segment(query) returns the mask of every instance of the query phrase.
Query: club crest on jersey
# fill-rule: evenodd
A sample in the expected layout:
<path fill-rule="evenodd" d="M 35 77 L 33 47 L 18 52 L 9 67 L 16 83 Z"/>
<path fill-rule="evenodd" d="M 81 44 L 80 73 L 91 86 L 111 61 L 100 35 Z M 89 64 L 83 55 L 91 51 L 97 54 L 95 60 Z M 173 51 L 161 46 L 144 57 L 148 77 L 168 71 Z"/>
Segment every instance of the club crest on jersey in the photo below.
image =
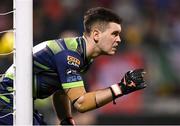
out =
<path fill-rule="evenodd" d="M 80 60 L 72 56 L 69 56 L 68 54 L 67 58 L 67 62 L 70 66 L 71 65 L 78 67 L 80 66 Z"/>

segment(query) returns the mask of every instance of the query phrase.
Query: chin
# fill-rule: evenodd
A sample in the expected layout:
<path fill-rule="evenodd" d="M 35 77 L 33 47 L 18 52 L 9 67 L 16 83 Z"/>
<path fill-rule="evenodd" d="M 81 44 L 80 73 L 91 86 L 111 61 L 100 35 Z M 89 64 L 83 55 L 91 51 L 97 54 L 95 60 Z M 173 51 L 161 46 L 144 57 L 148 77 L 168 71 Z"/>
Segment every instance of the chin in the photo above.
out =
<path fill-rule="evenodd" d="M 116 50 L 111 50 L 109 51 L 105 51 L 101 54 L 106 55 L 114 55 L 116 52 Z"/>
<path fill-rule="evenodd" d="M 108 55 L 113 55 L 117 52 L 113 51 L 111 52 L 109 52 Z"/>

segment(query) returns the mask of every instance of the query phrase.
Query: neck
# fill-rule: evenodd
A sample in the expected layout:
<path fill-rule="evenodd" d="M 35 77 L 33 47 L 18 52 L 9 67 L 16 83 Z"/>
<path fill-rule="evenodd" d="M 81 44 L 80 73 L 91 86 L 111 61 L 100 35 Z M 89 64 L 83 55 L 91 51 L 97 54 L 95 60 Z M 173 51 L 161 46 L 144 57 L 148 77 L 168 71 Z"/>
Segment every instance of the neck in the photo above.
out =
<path fill-rule="evenodd" d="M 100 51 L 99 50 L 96 46 L 96 44 L 92 38 L 88 36 L 84 35 L 83 36 L 83 37 L 86 43 L 86 56 L 91 59 L 93 59 L 100 55 Z"/>

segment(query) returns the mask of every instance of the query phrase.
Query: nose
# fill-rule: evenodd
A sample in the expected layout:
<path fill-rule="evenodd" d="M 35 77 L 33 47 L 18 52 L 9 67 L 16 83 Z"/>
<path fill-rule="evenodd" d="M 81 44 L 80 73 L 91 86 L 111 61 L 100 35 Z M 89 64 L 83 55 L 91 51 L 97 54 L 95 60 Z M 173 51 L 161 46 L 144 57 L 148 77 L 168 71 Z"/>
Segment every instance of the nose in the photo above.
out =
<path fill-rule="evenodd" d="M 120 36 L 117 36 L 117 42 L 120 43 L 121 41 L 121 40 Z"/>

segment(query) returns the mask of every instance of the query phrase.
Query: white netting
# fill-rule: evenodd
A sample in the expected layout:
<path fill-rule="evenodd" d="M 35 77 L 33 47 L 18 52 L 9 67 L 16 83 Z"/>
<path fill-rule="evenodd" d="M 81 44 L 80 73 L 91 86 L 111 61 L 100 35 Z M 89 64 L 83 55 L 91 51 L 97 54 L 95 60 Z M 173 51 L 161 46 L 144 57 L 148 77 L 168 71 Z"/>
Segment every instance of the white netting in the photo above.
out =
<path fill-rule="evenodd" d="M 11 51 L 7 52 L 1 52 L 0 54 L 0 58 L 8 56 L 11 54 L 14 54 L 15 49 L 13 48 Z M 13 32 L 14 34 L 15 28 L 12 28 L 12 29 L 0 31 L 0 34 L 3 34 Z M 0 16 L 5 16 L 11 14 L 13 14 L 15 10 L 13 9 L 14 10 L 3 13 L 0 13 Z M 14 91 L 11 93 L 0 93 L 0 97 L 3 97 L 9 95 L 13 95 L 14 97 Z M 0 118 L 2 118 L 11 114 L 15 115 L 14 114 L 15 111 L 13 107 L 13 113 L 9 113 L 3 116 L 0 116 Z M 0 83 L 2 81 L 3 77 L 5 74 L 6 73 L 1 73 L 0 76 Z M 1 62 L 4 62 L 2 60 L 4 59 L 2 59 Z M 2 65 L 1 67 L 3 67 Z M 13 40 L 14 42 L 14 39 Z"/>
<path fill-rule="evenodd" d="M 13 11 L 9 11 L 4 13 L 0 13 L 0 16 L 3 16 L 14 13 L 15 10 L 11 10 Z"/>
<path fill-rule="evenodd" d="M 6 56 L 14 53 L 14 50 L 11 51 L 6 53 L 0 53 L 0 56 Z"/>

